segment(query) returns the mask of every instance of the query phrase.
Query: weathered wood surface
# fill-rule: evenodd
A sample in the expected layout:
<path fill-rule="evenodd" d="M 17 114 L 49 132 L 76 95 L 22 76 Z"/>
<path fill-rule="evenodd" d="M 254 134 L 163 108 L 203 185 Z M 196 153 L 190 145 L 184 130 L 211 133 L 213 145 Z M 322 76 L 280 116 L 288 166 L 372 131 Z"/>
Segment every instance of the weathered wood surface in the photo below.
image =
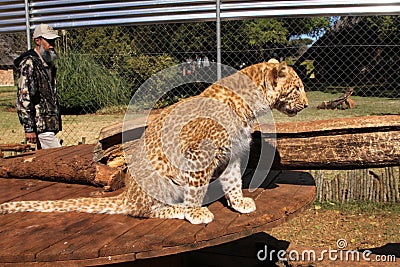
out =
<path fill-rule="evenodd" d="M 90 184 L 103 187 L 112 190 L 123 187 L 124 173 L 121 169 L 111 167 L 101 163 L 93 162 L 93 152 L 95 145 L 79 145 L 73 146 L 41 150 L 20 154 L 14 157 L 6 158 L 0 158 L 0 177 L 26 178 L 31 179 L 36 178 L 51 181 L 57 181 Z"/>
<path fill-rule="evenodd" d="M 391 130 L 400 130 L 400 115 L 382 115 L 380 116 L 366 116 L 343 118 L 339 118 L 323 120 L 300 122 L 280 123 L 276 123 L 276 134 L 294 134 L 317 133 L 324 133 L 339 134 L 347 132 L 361 132 L 365 129 L 364 131 Z M 268 127 L 263 125 L 259 128 L 263 132 L 268 132 Z"/>
<path fill-rule="evenodd" d="M 253 135 L 253 144 L 249 162 L 251 169 L 258 164 L 261 144 L 267 146 L 272 144 L 276 149 L 276 155 L 273 166 L 274 169 L 344 169 L 393 166 L 400 165 L 400 116 L 394 115 L 374 116 L 343 118 L 305 122 L 278 123 L 274 125 L 258 125 Z M 104 128 L 101 132 L 97 149 L 95 153 L 95 160 L 111 164 L 114 158 L 119 160 L 115 165 L 121 164 L 122 146 L 122 123 Z M 129 122 L 129 127 L 125 126 L 124 140 L 138 139 L 145 129 L 145 118 L 140 118 Z M 271 135 L 274 139 L 271 143 Z"/>
<path fill-rule="evenodd" d="M 276 168 L 283 169 L 350 169 L 395 166 L 400 165 L 400 116 L 391 116 L 375 116 L 346 118 L 308 122 L 301 122 L 286 124 L 277 124 L 277 153 Z M 267 129 L 260 128 L 261 133 L 265 133 Z"/>
<path fill-rule="evenodd" d="M 235 240 L 258 232 L 267 230 L 284 222 L 309 205 L 315 197 L 315 187 L 313 179 L 309 173 L 285 171 L 271 173 L 260 187 L 252 192 L 245 190 L 245 195 L 253 197 L 257 205 L 257 211 L 249 214 L 240 214 L 229 209 L 223 200 L 212 203 L 209 207 L 215 216 L 214 222 L 206 225 L 193 225 L 183 220 L 141 219 L 119 215 L 108 215 L 77 213 L 19 213 L 0 215 L 0 265 L 5 266 L 18 263 L 22 266 L 80 266 L 115 263 L 163 256 L 212 246 Z M 103 193 L 94 187 L 82 185 L 59 183 L 36 180 L 8 179 L 0 178 L 0 203 L 15 200 L 35 200 L 60 199 L 101 195 L 114 195 L 121 192 Z M 245 185 L 251 177 L 250 171 L 245 177 Z"/>
<path fill-rule="evenodd" d="M 31 145 L 29 144 L 0 144 L 0 151 L 9 151 L 22 152 L 27 151 L 31 149 Z"/>
<path fill-rule="evenodd" d="M 274 125 L 260 125 L 255 129 L 248 167 L 255 168 L 260 161 L 260 149 L 270 146 L 270 134 L 275 132 L 272 127 L 276 127 L 276 137 L 274 147 L 268 155 L 269 159 L 276 147 L 276 152 L 273 161 L 272 169 L 348 169 L 373 167 L 400 166 L 400 116 L 369 116 L 367 117 L 345 118 L 319 121 L 284 123 L 278 123 Z M 98 145 L 84 145 L 31 152 L 26 153 L 7 159 L 0 159 L 0 177 L 35 178 L 56 181 L 87 183 L 104 187 L 111 190 L 117 189 L 123 186 L 125 174 L 125 160 L 121 145 L 122 137 L 122 124 L 108 126 L 101 131 Z M 145 117 L 130 122 L 130 126 L 124 134 L 127 140 L 134 140 L 140 137 L 145 128 Z"/>
<path fill-rule="evenodd" d="M 301 122 L 293 122 L 277 123 L 271 126 L 263 124 L 256 126 L 256 129 L 269 134 L 272 128 L 277 133 L 278 137 L 282 134 L 292 134 L 319 133 L 328 132 L 340 134 L 342 132 L 350 131 L 364 128 L 372 130 L 386 129 L 399 130 L 400 128 L 400 115 L 383 115 L 381 116 L 367 116 L 321 120 Z M 99 142 L 108 147 L 122 142 L 122 131 L 124 123 L 118 123 L 103 128 L 99 135 Z M 125 129 L 129 129 L 124 132 L 126 139 L 135 139 L 140 137 L 144 130 L 146 125 L 146 119 L 144 116 L 139 118 L 126 122 Z M 150 116 L 147 120 L 151 120 L 153 116 Z"/>
<path fill-rule="evenodd" d="M 31 150 L 31 145 L 27 144 L 0 144 L 0 158 L 3 157 L 4 157 L 4 151 L 10 152 L 25 152 Z"/>

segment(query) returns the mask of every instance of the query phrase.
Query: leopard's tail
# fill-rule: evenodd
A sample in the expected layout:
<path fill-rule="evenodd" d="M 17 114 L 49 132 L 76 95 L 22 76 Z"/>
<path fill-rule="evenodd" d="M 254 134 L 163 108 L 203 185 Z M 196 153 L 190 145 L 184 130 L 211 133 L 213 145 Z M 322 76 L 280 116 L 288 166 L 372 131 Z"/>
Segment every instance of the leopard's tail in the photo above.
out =
<path fill-rule="evenodd" d="M 80 198 L 61 200 L 32 201 L 24 201 L 8 202 L 0 204 L 0 214 L 14 213 L 19 212 L 69 212 L 73 211 L 77 212 L 94 213 L 117 214 L 128 214 L 129 212 L 125 206 L 123 202 L 124 202 L 123 194 L 116 196 L 112 197 L 96 198 Z"/>

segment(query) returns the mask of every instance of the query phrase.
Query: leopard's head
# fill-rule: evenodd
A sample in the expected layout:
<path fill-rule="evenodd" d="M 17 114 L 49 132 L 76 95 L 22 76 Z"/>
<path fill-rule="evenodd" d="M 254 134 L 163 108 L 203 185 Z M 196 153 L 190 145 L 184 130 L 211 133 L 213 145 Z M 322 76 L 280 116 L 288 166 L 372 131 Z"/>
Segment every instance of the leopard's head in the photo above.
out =
<path fill-rule="evenodd" d="M 272 107 L 289 116 L 294 116 L 303 109 L 308 106 L 308 100 L 304 88 L 302 81 L 292 67 L 288 66 L 285 61 L 280 63 L 268 63 L 272 65 L 270 73 L 268 76 L 273 88 L 273 92 L 275 93 L 275 101 Z"/>

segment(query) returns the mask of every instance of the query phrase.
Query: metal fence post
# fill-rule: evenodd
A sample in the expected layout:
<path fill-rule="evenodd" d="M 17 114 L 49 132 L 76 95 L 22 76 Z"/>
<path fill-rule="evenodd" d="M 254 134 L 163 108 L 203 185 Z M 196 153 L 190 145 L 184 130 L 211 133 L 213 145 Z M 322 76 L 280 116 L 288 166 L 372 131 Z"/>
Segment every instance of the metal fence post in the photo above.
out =
<path fill-rule="evenodd" d="M 28 50 L 31 49 L 31 38 L 30 27 L 29 6 L 29 0 L 24 0 L 25 6 L 25 20 L 26 26 L 27 44 Z"/>
<path fill-rule="evenodd" d="M 220 7 L 220 0 L 216 0 L 216 29 L 217 47 L 217 78 L 218 80 L 221 79 L 221 26 Z"/>

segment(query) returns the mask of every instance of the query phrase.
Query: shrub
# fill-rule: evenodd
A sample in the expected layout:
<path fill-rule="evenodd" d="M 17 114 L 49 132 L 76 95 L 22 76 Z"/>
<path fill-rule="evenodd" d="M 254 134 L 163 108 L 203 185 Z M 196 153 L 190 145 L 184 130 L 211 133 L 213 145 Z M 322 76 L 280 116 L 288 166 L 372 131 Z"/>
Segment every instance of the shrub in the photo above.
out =
<path fill-rule="evenodd" d="M 92 113 L 104 108 L 121 105 L 125 105 L 129 103 L 130 95 L 130 90 L 128 84 L 120 77 L 105 67 L 101 64 L 97 63 L 94 57 L 90 55 L 78 54 L 70 54 L 66 55 L 61 55 L 57 63 L 58 68 L 57 79 L 57 86 L 60 105 L 62 113 Z"/>

